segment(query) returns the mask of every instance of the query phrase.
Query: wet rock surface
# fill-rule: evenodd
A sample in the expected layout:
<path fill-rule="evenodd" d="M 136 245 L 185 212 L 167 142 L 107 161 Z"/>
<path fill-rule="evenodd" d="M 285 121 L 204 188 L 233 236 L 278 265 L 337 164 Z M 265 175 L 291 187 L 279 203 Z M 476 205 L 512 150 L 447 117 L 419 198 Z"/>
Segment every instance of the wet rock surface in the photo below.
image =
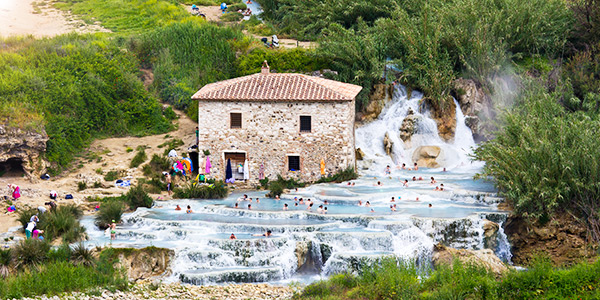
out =
<path fill-rule="evenodd" d="M 405 143 L 409 143 L 412 136 L 415 132 L 415 125 L 417 120 L 413 110 L 409 108 L 407 115 L 402 122 L 400 129 L 400 137 Z"/>
<path fill-rule="evenodd" d="M 357 120 L 367 122 L 377 119 L 385 106 L 392 98 L 394 87 L 393 85 L 383 84 L 375 84 L 372 92 L 369 96 L 369 103 L 362 114 L 357 114 Z"/>
<path fill-rule="evenodd" d="M 441 150 L 440 146 L 422 146 L 417 148 L 413 154 L 413 161 L 416 161 L 418 165 L 430 168 L 436 168 L 440 167 L 440 166 L 436 159 L 440 156 Z"/>
<path fill-rule="evenodd" d="M 457 259 L 465 264 L 474 264 L 483 267 L 497 275 L 500 275 L 508 270 L 508 267 L 496 256 L 492 250 L 488 249 L 477 250 L 457 249 L 446 247 L 441 244 L 437 244 L 434 248 L 434 253 L 432 261 L 435 268 L 436 267 L 442 265 L 452 265 L 454 259 Z"/>

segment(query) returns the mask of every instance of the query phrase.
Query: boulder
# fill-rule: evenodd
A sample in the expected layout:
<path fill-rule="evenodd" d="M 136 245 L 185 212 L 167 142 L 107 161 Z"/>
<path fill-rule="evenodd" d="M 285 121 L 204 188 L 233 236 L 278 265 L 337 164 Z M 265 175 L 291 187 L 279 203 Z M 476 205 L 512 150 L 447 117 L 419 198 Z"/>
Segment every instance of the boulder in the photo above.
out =
<path fill-rule="evenodd" d="M 400 129 L 400 137 L 405 143 L 409 143 L 412 136 L 415 132 L 416 116 L 415 118 L 414 112 L 410 107 L 407 114 L 407 115 L 403 120 Z"/>
<path fill-rule="evenodd" d="M 484 232 L 484 248 L 495 250 L 498 245 L 497 241 L 499 226 L 500 225 L 496 223 L 488 220 L 484 220 L 483 228 Z"/>
<path fill-rule="evenodd" d="M 386 131 L 386 133 L 383 140 L 383 144 L 385 152 L 388 156 L 391 156 L 393 149 L 393 143 L 390 138 L 388 133 Z"/>
<path fill-rule="evenodd" d="M 174 250 L 154 247 L 147 247 L 142 249 L 126 248 L 113 248 L 115 258 L 119 259 L 116 268 L 123 268 L 126 270 L 128 278 L 131 280 L 138 280 L 166 276 L 170 274 L 169 265 L 174 254 Z"/>
<path fill-rule="evenodd" d="M 392 98 L 394 86 L 390 84 L 374 84 L 373 90 L 369 96 L 369 104 L 365 108 L 363 114 L 357 114 L 361 122 L 362 121 L 368 122 L 377 119 L 379 115 L 385 106 Z"/>
<path fill-rule="evenodd" d="M 355 150 L 355 154 L 356 160 L 363 160 L 363 159 L 365 155 L 365 153 L 360 149 L 362 148 L 358 148 Z"/>
<path fill-rule="evenodd" d="M 496 256 L 492 250 L 488 249 L 477 250 L 457 249 L 446 247 L 441 244 L 434 245 L 434 253 L 432 261 L 435 268 L 441 265 L 447 265 L 452 266 L 454 259 L 457 259 L 464 264 L 471 265 L 475 265 L 483 267 L 489 271 L 493 272 L 496 276 L 500 276 L 508 270 L 508 267 Z"/>
<path fill-rule="evenodd" d="M 16 128 L 10 128 L 0 125 L 0 164 L 2 164 L 4 169 L 14 169 L 18 171 L 22 170 L 25 175 L 31 179 L 38 179 L 48 165 L 42 156 L 46 150 L 46 144 L 48 137 L 43 128 L 37 131 L 26 131 Z"/>
<path fill-rule="evenodd" d="M 420 146 L 414 151 L 412 159 L 417 163 L 418 167 L 419 166 L 431 168 L 436 168 L 441 167 L 437 161 L 438 157 L 440 157 L 441 152 L 441 148 L 438 146 Z"/>

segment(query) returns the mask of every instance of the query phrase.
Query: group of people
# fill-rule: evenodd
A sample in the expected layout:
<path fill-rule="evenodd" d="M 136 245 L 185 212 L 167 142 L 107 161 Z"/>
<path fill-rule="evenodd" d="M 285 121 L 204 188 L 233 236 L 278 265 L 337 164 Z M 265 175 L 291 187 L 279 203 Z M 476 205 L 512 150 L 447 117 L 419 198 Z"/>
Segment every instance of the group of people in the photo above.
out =
<path fill-rule="evenodd" d="M 193 212 L 190 205 L 187 205 L 186 213 L 189 214 L 193 213 Z M 177 211 L 181 211 L 182 209 L 179 204 L 177 204 L 175 210 Z"/>

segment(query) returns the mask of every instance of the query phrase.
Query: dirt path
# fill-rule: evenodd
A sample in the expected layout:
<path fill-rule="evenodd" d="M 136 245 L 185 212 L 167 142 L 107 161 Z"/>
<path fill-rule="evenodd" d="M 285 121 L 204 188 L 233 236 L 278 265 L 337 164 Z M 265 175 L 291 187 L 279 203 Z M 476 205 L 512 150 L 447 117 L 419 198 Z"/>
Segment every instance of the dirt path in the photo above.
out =
<path fill-rule="evenodd" d="M 140 146 L 144 146 L 149 161 L 153 154 L 163 154 L 166 148 L 158 146 L 174 138 L 183 140 L 184 145 L 176 148 L 179 155 L 195 142 L 195 129 L 198 124 L 181 112 L 176 111 L 180 118 L 175 121 L 177 129 L 170 133 L 143 137 L 131 137 L 111 138 L 94 141 L 78 162 L 74 162 L 74 169 L 48 181 L 37 179 L 34 183 L 23 177 L 0 177 L 0 195 L 10 196 L 7 184 L 18 184 L 22 191 L 22 196 L 16 203 L 18 210 L 26 206 L 36 207 L 49 200 L 49 193 L 52 189 L 59 193 L 59 204 L 70 203 L 76 203 L 90 210 L 94 205 L 84 200 L 88 197 L 118 195 L 126 192 L 128 188 L 116 187 L 114 183 L 105 181 L 102 175 L 109 171 L 121 171 L 126 174 L 126 178 L 131 180 L 132 185 L 136 183 L 138 178 L 143 178 L 142 165 L 136 168 L 129 168 L 129 164 L 136 153 L 135 149 Z M 6 232 L 12 227 L 20 225 L 16 220 L 16 213 L 6 213 L 5 204 L 0 204 L 3 211 L 0 215 L 0 234 Z M 98 182 L 102 184 L 101 188 L 88 188 L 78 192 L 78 183 L 82 181 L 86 182 L 89 187 Z M 74 200 L 64 200 L 66 193 L 74 196 Z M 160 197 L 167 198 L 166 191 Z M 128 148 L 134 149 L 134 151 L 127 152 Z M 98 174 L 101 169 L 102 174 Z"/>
<path fill-rule="evenodd" d="M 108 30 L 96 24 L 92 25 L 87 24 L 80 20 L 76 20 L 67 13 L 53 8 L 50 0 L 0 0 L 0 36 L 31 35 L 38 37 L 51 36 L 58 35 L 70 32 L 77 32 L 81 33 L 102 31 L 107 32 Z"/>

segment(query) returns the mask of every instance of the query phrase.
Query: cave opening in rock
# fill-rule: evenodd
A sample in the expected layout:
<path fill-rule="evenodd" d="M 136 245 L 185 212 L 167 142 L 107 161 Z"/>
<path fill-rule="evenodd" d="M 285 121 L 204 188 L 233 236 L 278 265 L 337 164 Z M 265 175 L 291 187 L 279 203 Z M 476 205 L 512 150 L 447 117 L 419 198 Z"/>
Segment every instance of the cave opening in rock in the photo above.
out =
<path fill-rule="evenodd" d="M 1 162 L 0 163 L 0 177 L 18 177 L 22 176 L 26 173 L 25 172 L 23 168 L 23 163 L 22 159 L 18 158 L 11 158 L 5 161 Z"/>

